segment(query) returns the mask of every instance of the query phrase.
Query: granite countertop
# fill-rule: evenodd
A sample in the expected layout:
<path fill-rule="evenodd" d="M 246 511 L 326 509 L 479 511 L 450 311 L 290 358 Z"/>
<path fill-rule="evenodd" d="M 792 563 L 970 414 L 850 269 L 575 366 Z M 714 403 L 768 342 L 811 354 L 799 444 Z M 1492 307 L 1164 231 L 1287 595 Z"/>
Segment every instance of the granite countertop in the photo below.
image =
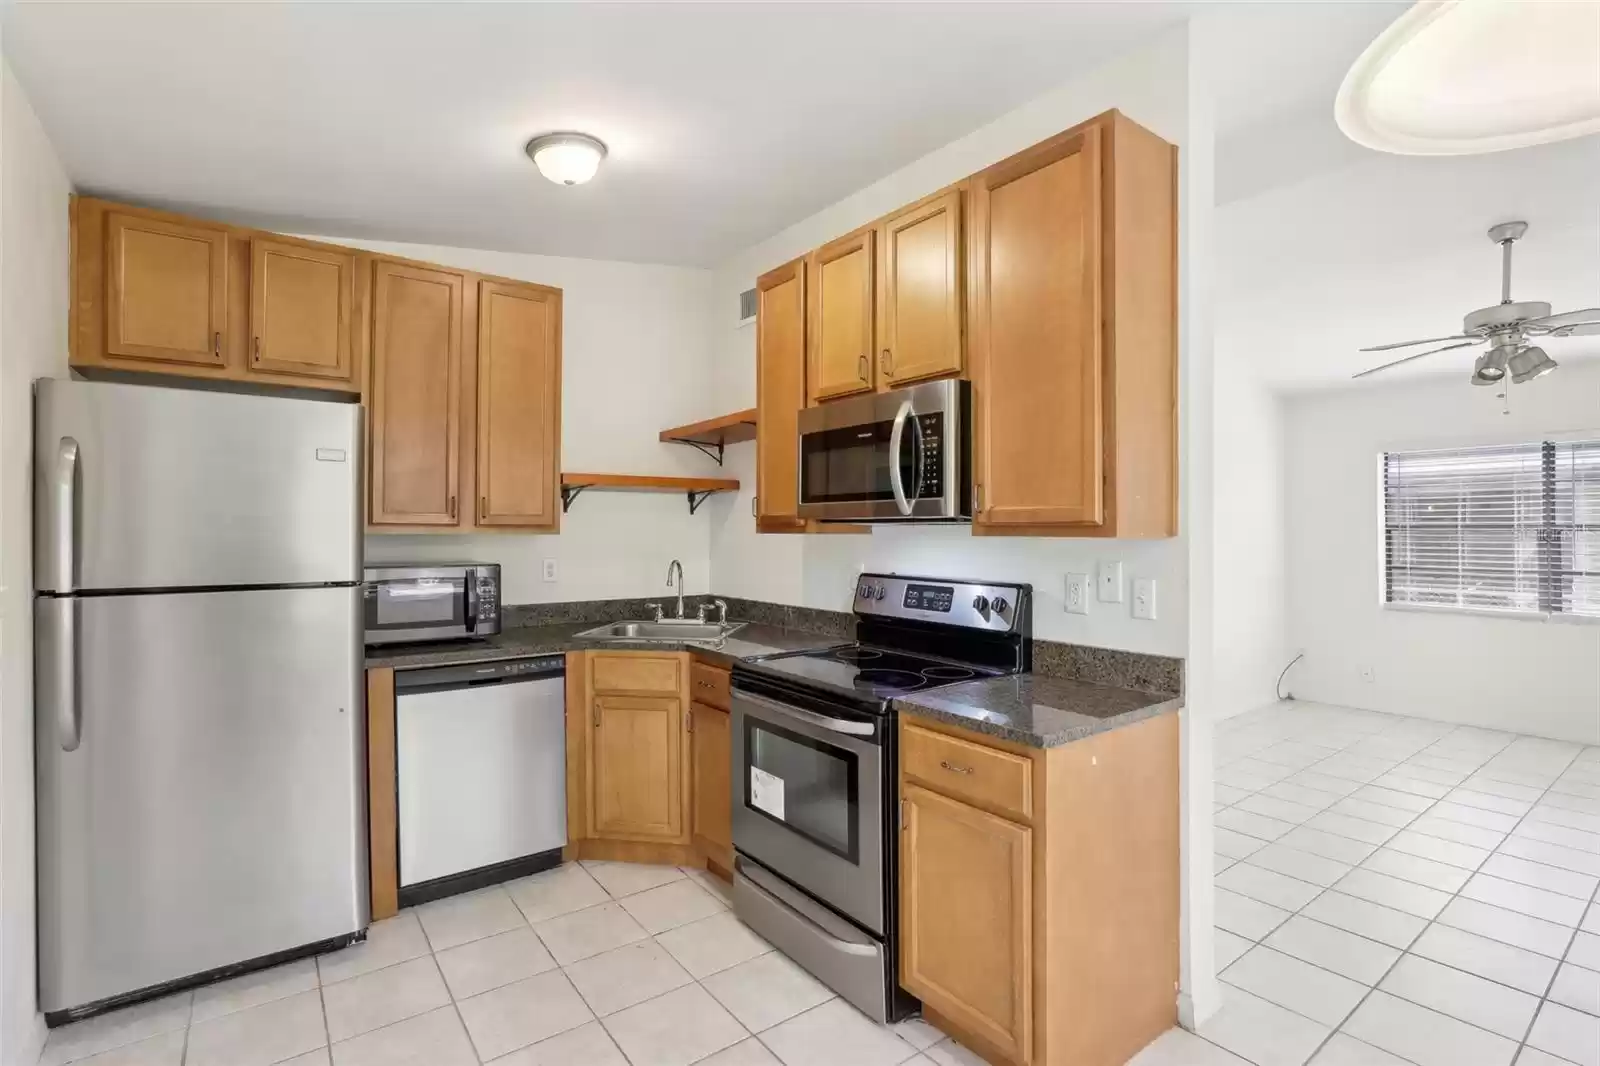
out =
<path fill-rule="evenodd" d="M 1032 747 L 1051 748 L 1181 709 L 1180 696 L 1099 685 L 1066 678 L 1021 674 L 964 683 L 898 697 L 893 702 L 897 710 Z"/>
<path fill-rule="evenodd" d="M 709 659 L 720 660 L 726 665 L 775 653 L 828 647 L 847 642 L 838 637 L 758 623 L 746 623 L 721 642 L 592 640 L 579 638 L 578 634 L 606 623 L 588 621 L 514 627 L 482 640 L 370 647 L 364 662 L 367 668 L 390 667 L 401 669 L 491 661 L 571 651 L 616 650 L 673 652 L 691 651 Z"/>

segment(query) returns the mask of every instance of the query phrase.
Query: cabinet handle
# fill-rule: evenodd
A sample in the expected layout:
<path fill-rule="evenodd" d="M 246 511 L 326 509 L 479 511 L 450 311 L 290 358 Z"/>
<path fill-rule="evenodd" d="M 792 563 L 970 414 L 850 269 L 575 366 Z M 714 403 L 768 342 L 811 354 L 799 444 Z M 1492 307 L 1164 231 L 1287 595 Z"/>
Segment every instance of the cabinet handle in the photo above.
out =
<path fill-rule="evenodd" d="M 974 770 L 970 767 L 956 765 L 942 760 L 939 766 L 949 771 L 964 774 L 971 774 Z"/>
<path fill-rule="evenodd" d="M 858 376 L 861 381 L 865 382 L 869 380 L 869 364 L 867 355 L 863 354 L 859 357 L 858 366 Z"/>
<path fill-rule="evenodd" d="M 893 367 L 891 349 L 885 348 L 882 352 L 882 364 L 886 374 L 891 374 Z"/>
<path fill-rule="evenodd" d="M 480 504 L 479 519 L 487 519 L 487 496 L 480 496 Z"/>
<path fill-rule="evenodd" d="M 597 730 L 600 728 L 600 705 L 599 701 L 595 701 L 593 705 L 593 728 Z"/>
<path fill-rule="evenodd" d="M 751 500 L 751 506 L 750 508 L 752 517 L 754 518 L 758 516 L 758 498 L 756 495 L 752 495 Z"/>
<path fill-rule="evenodd" d="M 259 336 L 254 337 L 254 346 L 253 361 L 259 362 L 261 355 L 261 340 Z"/>
<path fill-rule="evenodd" d="M 692 735 L 694 717 L 692 708 L 691 707 L 684 717 L 685 718 L 686 732 Z"/>
<path fill-rule="evenodd" d="M 448 500 L 448 517 L 452 519 L 456 519 L 457 499 L 456 495 L 451 495 Z"/>
<path fill-rule="evenodd" d="M 220 331 L 214 332 L 213 345 L 213 350 L 216 357 L 220 358 Z"/>

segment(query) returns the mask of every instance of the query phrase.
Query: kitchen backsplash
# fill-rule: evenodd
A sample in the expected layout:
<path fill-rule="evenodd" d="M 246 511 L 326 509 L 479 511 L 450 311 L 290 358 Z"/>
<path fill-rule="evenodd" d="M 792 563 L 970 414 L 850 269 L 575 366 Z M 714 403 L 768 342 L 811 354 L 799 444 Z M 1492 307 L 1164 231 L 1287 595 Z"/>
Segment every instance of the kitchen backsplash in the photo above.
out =
<path fill-rule="evenodd" d="M 1091 683 L 1150 692 L 1181 694 L 1183 690 L 1184 660 L 1178 658 L 1035 639 L 1033 651 L 1035 673 Z M 505 606 L 502 623 L 508 628 L 567 623 L 599 623 L 653 617 L 652 604 L 660 604 L 669 615 L 675 611 L 676 597 L 662 597 L 560 602 Z M 728 618 L 847 639 L 853 634 L 854 616 L 849 613 L 728 597 Z M 700 603 L 714 603 L 716 595 L 684 596 L 684 615 L 693 616 Z"/>

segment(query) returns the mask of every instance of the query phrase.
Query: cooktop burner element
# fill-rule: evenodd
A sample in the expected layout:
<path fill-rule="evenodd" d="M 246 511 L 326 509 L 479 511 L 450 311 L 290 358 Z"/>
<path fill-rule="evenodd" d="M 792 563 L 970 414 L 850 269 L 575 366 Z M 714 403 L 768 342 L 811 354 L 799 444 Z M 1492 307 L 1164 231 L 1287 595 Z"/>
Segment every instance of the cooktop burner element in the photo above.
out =
<path fill-rule="evenodd" d="M 768 670 L 878 698 L 890 698 L 910 692 L 998 674 L 1002 671 L 960 664 L 888 648 L 854 645 L 816 651 L 793 653 L 764 660 L 763 667 Z"/>
<path fill-rule="evenodd" d="M 883 653 L 873 649 L 857 646 L 833 649 L 831 654 L 840 661 L 847 662 L 861 662 L 881 658 Z"/>

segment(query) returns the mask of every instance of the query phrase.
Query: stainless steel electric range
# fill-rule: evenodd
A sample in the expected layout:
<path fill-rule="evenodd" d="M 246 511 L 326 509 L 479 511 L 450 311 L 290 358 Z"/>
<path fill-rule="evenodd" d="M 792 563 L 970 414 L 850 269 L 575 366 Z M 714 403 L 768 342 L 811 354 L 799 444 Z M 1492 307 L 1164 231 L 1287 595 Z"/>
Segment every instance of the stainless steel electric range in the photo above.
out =
<path fill-rule="evenodd" d="M 1028 584 L 863 574 L 855 590 L 856 642 L 823 650 L 783 654 L 733 666 L 732 679 L 733 836 L 735 848 L 734 909 L 741 919 L 865 1013 L 881 1021 L 897 1021 L 915 1009 L 916 1001 L 898 987 L 897 861 L 898 857 L 897 746 L 893 699 L 911 692 L 1031 669 L 1032 594 Z"/>

